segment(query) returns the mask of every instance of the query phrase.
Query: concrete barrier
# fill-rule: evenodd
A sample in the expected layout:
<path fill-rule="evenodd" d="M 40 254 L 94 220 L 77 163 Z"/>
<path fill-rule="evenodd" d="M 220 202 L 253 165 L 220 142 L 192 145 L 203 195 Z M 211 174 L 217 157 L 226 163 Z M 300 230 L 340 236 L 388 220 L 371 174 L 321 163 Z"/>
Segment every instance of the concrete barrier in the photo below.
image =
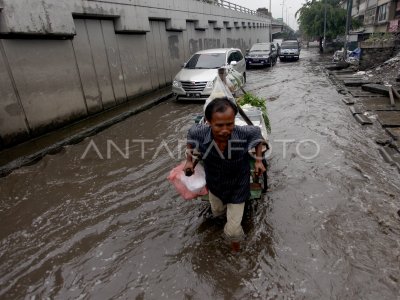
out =
<path fill-rule="evenodd" d="M 203 2 L 190 0 L 110 0 L 106 1 L 74 0 L 2 0 L 0 5 L 0 149 L 5 148 L 128 101 L 134 97 L 170 85 L 181 66 L 194 52 L 203 49 L 223 47 L 235 47 L 244 51 L 254 43 L 269 40 L 270 19 L 259 16 L 227 9 Z"/>
<path fill-rule="evenodd" d="M 365 70 L 370 68 L 375 67 L 389 59 L 393 56 L 395 50 L 395 46 L 394 41 L 389 41 L 387 42 L 362 42 L 360 47 L 361 49 L 361 55 L 359 67 L 360 70 Z"/>

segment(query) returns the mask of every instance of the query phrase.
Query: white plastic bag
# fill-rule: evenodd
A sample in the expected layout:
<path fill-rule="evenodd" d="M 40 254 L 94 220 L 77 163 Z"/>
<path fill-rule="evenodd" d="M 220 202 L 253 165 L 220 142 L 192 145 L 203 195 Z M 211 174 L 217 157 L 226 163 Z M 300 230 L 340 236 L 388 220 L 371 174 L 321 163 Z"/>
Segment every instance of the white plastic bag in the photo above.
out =
<path fill-rule="evenodd" d="M 185 175 L 181 176 L 181 180 L 188 190 L 194 193 L 200 193 L 206 185 L 205 171 L 203 166 L 201 164 L 197 164 L 194 171 L 195 171 L 193 175 L 189 176 L 185 176 Z"/>
<path fill-rule="evenodd" d="M 229 89 L 223 82 L 219 76 L 217 76 L 214 81 L 213 88 L 213 89 L 209 97 L 208 97 L 204 106 L 204 112 L 208 105 L 211 101 L 217 98 L 221 98 L 226 97 L 234 103 L 235 103 L 235 100 L 230 90 Z M 227 79 L 226 78 L 227 82 L 228 85 L 232 85 L 232 84 L 228 78 Z"/>
<path fill-rule="evenodd" d="M 243 75 L 230 66 L 227 69 L 227 80 L 229 80 L 233 86 L 233 91 L 236 92 L 243 86 L 244 82 L 244 80 Z"/>
<path fill-rule="evenodd" d="M 190 200 L 195 199 L 199 196 L 208 194 L 208 188 L 204 185 L 199 191 L 198 187 L 202 185 L 202 182 L 205 182 L 205 173 L 204 176 L 204 180 L 198 180 L 202 172 L 204 173 L 204 170 L 202 166 L 196 167 L 195 170 L 196 178 L 194 174 L 190 177 L 186 177 L 184 170 L 185 162 L 182 162 L 171 170 L 167 178 L 174 186 L 177 192 L 186 200 Z M 196 190 L 196 192 L 193 192 L 188 189 L 186 185 L 189 181 L 190 183 L 188 184 L 191 188 Z M 200 174 L 196 174 L 198 169 Z M 185 181 L 186 183 L 182 182 Z"/>

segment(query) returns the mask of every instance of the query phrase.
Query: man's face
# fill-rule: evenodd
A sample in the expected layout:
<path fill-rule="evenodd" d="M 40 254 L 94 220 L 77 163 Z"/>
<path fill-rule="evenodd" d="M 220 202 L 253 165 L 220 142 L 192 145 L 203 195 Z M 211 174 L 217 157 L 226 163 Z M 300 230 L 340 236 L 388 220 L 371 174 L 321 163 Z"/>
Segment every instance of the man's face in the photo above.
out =
<path fill-rule="evenodd" d="M 229 107 L 223 112 L 214 112 L 210 121 L 209 119 L 209 124 L 210 124 L 214 139 L 217 141 L 219 141 L 223 142 L 228 140 L 233 130 L 235 117 L 234 110 L 230 107 Z"/>

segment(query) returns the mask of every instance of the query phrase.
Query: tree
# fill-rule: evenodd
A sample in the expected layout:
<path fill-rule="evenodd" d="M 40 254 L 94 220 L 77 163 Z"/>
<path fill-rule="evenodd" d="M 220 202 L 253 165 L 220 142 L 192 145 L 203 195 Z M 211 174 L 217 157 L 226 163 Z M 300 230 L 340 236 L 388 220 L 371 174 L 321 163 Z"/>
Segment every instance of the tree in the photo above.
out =
<path fill-rule="evenodd" d="M 320 44 L 320 48 L 322 48 L 322 42 L 324 30 L 324 25 L 325 3 L 326 5 L 327 12 L 326 29 L 326 38 L 329 39 L 335 38 L 339 35 L 345 34 L 346 20 L 347 11 L 339 5 L 344 1 L 336 0 L 309 0 L 296 12 L 295 16 L 299 18 L 299 30 L 305 35 L 310 38 L 318 37 Z M 358 19 L 353 19 L 352 22 L 353 27 L 357 28 L 362 25 Z"/>

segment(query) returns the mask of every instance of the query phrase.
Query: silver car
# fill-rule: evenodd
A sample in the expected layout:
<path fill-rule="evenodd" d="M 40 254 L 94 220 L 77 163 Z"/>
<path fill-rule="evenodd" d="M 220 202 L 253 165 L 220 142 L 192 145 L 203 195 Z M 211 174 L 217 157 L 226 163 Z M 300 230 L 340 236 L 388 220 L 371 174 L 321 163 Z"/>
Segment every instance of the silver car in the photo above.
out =
<path fill-rule="evenodd" d="M 246 78 L 246 63 L 243 55 L 240 49 L 230 48 L 222 48 L 218 49 L 210 49 L 197 52 L 186 62 L 180 72 L 175 77 L 173 81 L 172 90 L 178 100 L 206 100 L 212 92 L 214 79 L 218 74 L 218 68 L 229 65 L 233 67 L 238 72 L 243 75 L 243 82 Z"/>
<path fill-rule="evenodd" d="M 280 51 L 279 56 L 280 61 L 286 60 L 289 59 L 299 60 L 300 54 L 300 45 L 298 41 L 296 40 L 289 40 L 282 42 Z"/>

